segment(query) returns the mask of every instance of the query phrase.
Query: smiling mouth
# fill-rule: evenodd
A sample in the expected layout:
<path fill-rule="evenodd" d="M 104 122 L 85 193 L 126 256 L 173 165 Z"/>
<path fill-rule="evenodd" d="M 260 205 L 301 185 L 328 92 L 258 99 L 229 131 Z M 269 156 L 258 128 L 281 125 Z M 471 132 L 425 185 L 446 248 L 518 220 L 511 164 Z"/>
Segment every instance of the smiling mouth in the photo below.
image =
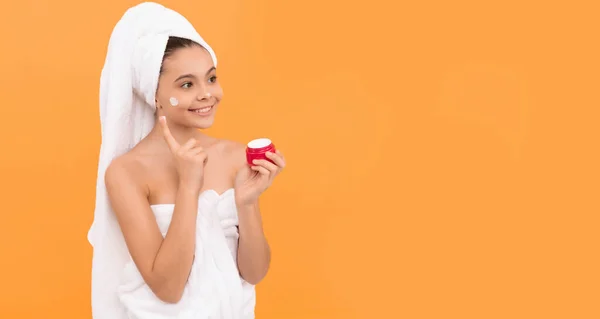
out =
<path fill-rule="evenodd" d="M 214 105 L 210 105 L 212 106 L 202 107 L 204 108 L 189 109 L 188 111 L 193 113 L 200 114 L 208 114 L 214 107 Z"/>

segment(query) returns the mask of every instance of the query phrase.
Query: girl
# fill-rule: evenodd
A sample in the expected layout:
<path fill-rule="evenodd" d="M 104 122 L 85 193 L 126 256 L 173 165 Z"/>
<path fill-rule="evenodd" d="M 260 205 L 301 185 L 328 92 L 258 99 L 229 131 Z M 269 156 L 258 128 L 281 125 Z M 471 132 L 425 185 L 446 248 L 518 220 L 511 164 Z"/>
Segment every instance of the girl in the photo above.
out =
<path fill-rule="evenodd" d="M 215 54 L 182 15 L 155 3 L 143 3 L 128 10 L 113 31 L 101 80 L 101 110 L 103 137 L 99 169 L 95 218 L 88 238 L 94 247 L 92 283 L 92 303 L 94 318 L 254 318 L 255 295 L 254 286 L 264 278 L 269 268 L 270 252 L 263 230 L 258 200 L 286 164 L 280 151 L 265 154 L 269 160 L 255 160 L 251 165 L 246 162 L 245 145 L 208 136 L 198 130 L 211 127 L 224 94 L 218 80 Z"/>

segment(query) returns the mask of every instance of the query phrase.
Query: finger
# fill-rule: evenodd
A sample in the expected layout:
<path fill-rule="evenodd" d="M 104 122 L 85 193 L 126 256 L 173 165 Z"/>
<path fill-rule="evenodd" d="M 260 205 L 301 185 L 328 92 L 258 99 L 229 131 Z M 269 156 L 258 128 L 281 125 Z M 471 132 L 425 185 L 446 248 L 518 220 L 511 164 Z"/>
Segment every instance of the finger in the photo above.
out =
<path fill-rule="evenodd" d="M 189 151 L 190 153 L 194 155 L 198 155 L 204 152 L 205 152 L 203 148 L 199 146 L 195 146 L 197 147 L 192 147 Z"/>
<path fill-rule="evenodd" d="M 195 140 L 197 139 L 191 138 L 182 146 L 181 145 L 180 151 L 185 152 L 189 151 L 191 149 L 195 146 L 196 146 L 197 141 Z"/>
<path fill-rule="evenodd" d="M 276 150 L 275 153 L 281 157 L 284 162 L 285 162 L 285 158 L 283 154 L 278 150 Z"/>
<path fill-rule="evenodd" d="M 285 160 L 285 158 L 282 153 L 278 150 L 276 150 L 275 153 L 281 157 L 281 158 Z"/>
<path fill-rule="evenodd" d="M 192 155 L 194 159 L 198 163 L 203 163 L 201 164 L 206 165 L 208 158 L 205 153 L 201 152 L 200 154 Z"/>
<path fill-rule="evenodd" d="M 278 153 L 266 152 L 265 154 L 267 158 L 271 159 L 275 164 L 281 168 L 284 168 L 285 166 L 285 161 L 282 156 Z"/>
<path fill-rule="evenodd" d="M 278 170 L 279 169 L 278 166 L 273 163 L 266 160 L 261 159 L 257 159 L 253 161 L 253 164 L 263 167 L 270 171 L 271 173 L 275 174 Z"/>
<path fill-rule="evenodd" d="M 195 148 L 191 150 L 190 151 L 191 156 L 192 156 L 202 161 L 205 165 L 208 160 L 208 157 L 206 152 L 203 149 L 199 148 Z"/>
<path fill-rule="evenodd" d="M 159 119 L 159 122 L 162 128 L 163 135 L 168 145 L 172 152 L 175 152 L 180 146 L 172 135 L 168 127 L 167 121 L 165 116 L 161 116 Z"/>
<path fill-rule="evenodd" d="M 269 177 L 268 176 L 270 175 L 270 171 L 265 168 L 261 166 L 252 166 L 251 169 L 260 173 L 261 175 Z"/>

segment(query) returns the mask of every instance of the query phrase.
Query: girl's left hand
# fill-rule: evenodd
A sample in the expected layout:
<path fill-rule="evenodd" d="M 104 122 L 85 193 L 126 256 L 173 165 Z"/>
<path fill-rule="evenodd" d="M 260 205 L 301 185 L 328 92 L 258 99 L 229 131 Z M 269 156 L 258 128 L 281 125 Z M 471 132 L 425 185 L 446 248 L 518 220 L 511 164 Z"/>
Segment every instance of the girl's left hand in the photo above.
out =
<path fill-rule="evenodd" d="M 285 160 L 279 149 L 275 153 L 269 152 L 265 154 L 267 158 L 273 161 L 275 163 L 262 159 L 253 161 L 253 165 L 251 166 L 246 163 L 237 173 L 234 185 L 235 190 L 236 204 L 242 206 L 255 204 L 257 201 L 259 196 L 271 185 L 274 179 L 281 171 L 285 166 Z"/>

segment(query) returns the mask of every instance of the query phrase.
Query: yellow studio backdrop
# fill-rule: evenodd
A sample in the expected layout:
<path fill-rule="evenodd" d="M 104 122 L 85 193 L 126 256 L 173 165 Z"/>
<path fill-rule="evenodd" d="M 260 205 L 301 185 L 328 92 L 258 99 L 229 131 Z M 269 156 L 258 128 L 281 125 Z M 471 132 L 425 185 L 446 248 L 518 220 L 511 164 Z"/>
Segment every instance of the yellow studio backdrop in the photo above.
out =
<path fill-rule="evenodd" d="M 597 1 L 463 1 L 322 1 L 235 0 L 193 1 L 161 1 L 187 16 L 216 51 L 225 98 L 210 133 L 244 142 L 263 135 L 272 138 L 290 164 L 262 200 L 265 228 L 273 250 L 272 269 L 258 288 L 257 319 L 486 318 L 599 318 L 599 226 L 600 12 Z M 0 11 L 0 175 L 2 218 L 0 236 L 0 318 L 90 318 L 91 249 L 85 237 L 93 215 L 100 136 L 98 101 L 99 79 L 111 30 L 125 10 L 139 1 L 6 1 Z"/>

